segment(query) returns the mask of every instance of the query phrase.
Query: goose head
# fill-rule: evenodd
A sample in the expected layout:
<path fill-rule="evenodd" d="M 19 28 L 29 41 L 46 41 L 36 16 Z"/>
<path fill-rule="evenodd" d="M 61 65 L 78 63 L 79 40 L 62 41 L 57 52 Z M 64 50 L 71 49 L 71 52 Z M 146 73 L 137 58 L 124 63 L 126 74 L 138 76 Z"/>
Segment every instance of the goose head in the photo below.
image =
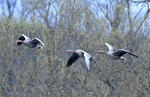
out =
<path fill-rule="evenodd" d="M 16 40 L 17 47 L 18 46 L 22 44 L 24 40 L 21 40 L 20 39 Z"/>
<path fill-rule="evenodd" d="M 17 41 L 16 39 L 17 46 L 21 45 L 25 40 L 25 38 L 22 34 L 18 39 Z"/>

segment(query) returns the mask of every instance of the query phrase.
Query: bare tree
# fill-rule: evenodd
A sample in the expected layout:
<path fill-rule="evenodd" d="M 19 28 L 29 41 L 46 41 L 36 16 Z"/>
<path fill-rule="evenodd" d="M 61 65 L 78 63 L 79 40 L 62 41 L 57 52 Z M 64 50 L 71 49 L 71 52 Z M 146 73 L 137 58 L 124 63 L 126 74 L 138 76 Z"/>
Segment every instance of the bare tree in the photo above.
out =
<path fill-rule="evenodd" d="M 125 5 L 124 1 L 120 0 L 115 0 L 115 2 L 111 0 L 109 0 L 105 3 L 107 4 L 101 4 L 101 2 L 97 0 L 97 6 L 108 20 L 110 23 L 112 30 L 112 31 L 116 31 L 114 30 L 118 29 L 119 26 L 121 22 L 121 17 L 122 19 L 121 15 L 123 14 L 124 5 Z M 114 9 L 115 10 L 112 9 L 113 7 Z"/>
<path fill-rule="evenodd" d="M 17 0 L 6 0 L 6 3 L 8 11 L 8 18 L 11 18 L 12 17 L 16 6 Z"/>

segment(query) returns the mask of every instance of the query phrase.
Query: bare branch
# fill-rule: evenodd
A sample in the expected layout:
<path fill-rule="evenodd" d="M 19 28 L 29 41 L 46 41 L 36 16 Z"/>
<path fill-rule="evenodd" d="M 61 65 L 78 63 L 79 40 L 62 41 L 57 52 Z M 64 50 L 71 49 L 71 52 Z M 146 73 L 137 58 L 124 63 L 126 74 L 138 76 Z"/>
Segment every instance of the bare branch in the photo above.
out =
<path fill-rule="evenodd" d="M 6 3 L 7 3 L 8 13 L 8 17 L 11 18 L 13 14 L 17 1 L 17 0 L 12 1 L 14 0 L 7 0 Z"/>
<path fill-rule="evenodd" d="M 140 1 L 129 0 L 132 1 L 134 3 L 146 3 L 150 2 L 150 0 L 146 0 Z"/>
<path fill-rule="evenodd" d="M 126 0 L 127 4 L 128 12 L 128 16 L 130 27 L 130 31 L 132 32 L 133 31 L 132 20 L 130 14 L 130 9 L 129 0 Z"/>
<path fill-rule="evenodd" d="M 142 10 L 143 10 L 144 6 L 141 8 L 140 9 L 135 16 L 133 20 L 134 22 L 135 20 Z"/>
<path fill-rule="evenodd" d="M 103 5 L 99 4 L 101 6 L 99 7 L 102 12 L 104 15 L 109 21 L 112 27 L 112 20 L 109 18 L 108 13 L 108 4 L 106 8 L 107 8 L 106 13 L 104 11 L 101 7 L 102 6 L 103 8 Z"/>
<path fill-rule="evenodd" d="M 147 18 L 150 11 L 149 7 L 145 15 L 143 20 L 140 24 L 135 32 L 137 33 L 141 27 L 143 23 L 144 23 Z"/>

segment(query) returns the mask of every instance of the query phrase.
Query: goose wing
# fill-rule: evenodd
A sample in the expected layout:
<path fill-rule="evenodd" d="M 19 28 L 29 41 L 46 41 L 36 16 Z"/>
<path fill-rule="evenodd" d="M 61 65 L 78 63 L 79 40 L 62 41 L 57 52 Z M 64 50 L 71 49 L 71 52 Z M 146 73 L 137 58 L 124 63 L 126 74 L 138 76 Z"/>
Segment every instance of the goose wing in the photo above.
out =
<path fill-rule="evenodd" d="M 108 47 L 109 51 L 115 51 L 115 48 L 111 45 L 107 43 L 104 44 Z"/>
<path fill-rule="evenodd" d="M 91 69 L 92 57 L 91 55 L 85 52 L 84 51 L 84 56 L 86 64 L 86 65 L 89 71 Z"/>
<path fill-rule="evenodd" d="M 42 44 L 42 46 L 46 48 L 45 44 L 38 38 L 34 38 L 33 40 L 32 38 L 32 44 L 39 45 L 37 44 Z"/>
<path fill-rule="evenodd" d="M 80 56 L 77 54 L 76 53 L 72 53 L 72 55 L 69 59 L 66 65 L 68 67 L 72 65 L 75 61 L 77 61 Z"/>
<path fill-rule="evenodd" d="M 113 53 L 118 56 L 122 56 L 127 53 L 133 56 L 138 58 L 138 56 L 128 51 L 123 49 L 120 49 L 115 52 Z"/>
<path fill-rule="evenodd" d="M 31 39 L 27 36 L 23 34 L 22 33 L 18 39 L 23 41 L 25 40 L 29 40 Z"/>

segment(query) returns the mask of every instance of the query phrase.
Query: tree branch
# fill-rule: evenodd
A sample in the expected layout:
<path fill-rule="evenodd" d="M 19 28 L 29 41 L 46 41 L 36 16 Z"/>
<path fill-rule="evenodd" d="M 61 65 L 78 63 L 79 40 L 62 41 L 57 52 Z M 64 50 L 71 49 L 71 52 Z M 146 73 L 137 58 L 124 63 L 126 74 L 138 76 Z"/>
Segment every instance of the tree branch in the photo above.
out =
<path fill-rule="evenodd" d="M 104 15 L 109 21 L 111 25 L 112 28 L 112 20 L 109 18 L 108 13 L 108 7 L 107 5 L 107 10 L 105 14 L 104 10 L 100 7 L 99 7 L 102 12 Z M 100 3 L 100 5 L 101 5 L 101 4 Z"/>
<path fill-rule="evenodd" d="M 144 6 L 141 8 L 140 9 L 135 16 L 133 20 L 134 22 L 137 16 L 138 16 L 145 6 Z"/>
<path fill-rule="evenodd" d="M 138 32 L 142 25 L 144 23 L 147 18 L 150 11 L 149 7 L 145 15 L 143 20 L 140 24 L 135 32 L 136 34 Z"/>
<path fill-rule="evenodd" d="M 128 12 L 128 16 L 130 27 L 130 32 L 134 31 L 133 30 L 132 21 L 130 14 L 130 9 L 129 0 L 126 0 L 127 4 Z"/>
<path fill-rule="evenodd" d="M 150 2 L 150 0 L 136 1 L 130 0 L 131 1 L 134 3 L 143 3 Z"/>

